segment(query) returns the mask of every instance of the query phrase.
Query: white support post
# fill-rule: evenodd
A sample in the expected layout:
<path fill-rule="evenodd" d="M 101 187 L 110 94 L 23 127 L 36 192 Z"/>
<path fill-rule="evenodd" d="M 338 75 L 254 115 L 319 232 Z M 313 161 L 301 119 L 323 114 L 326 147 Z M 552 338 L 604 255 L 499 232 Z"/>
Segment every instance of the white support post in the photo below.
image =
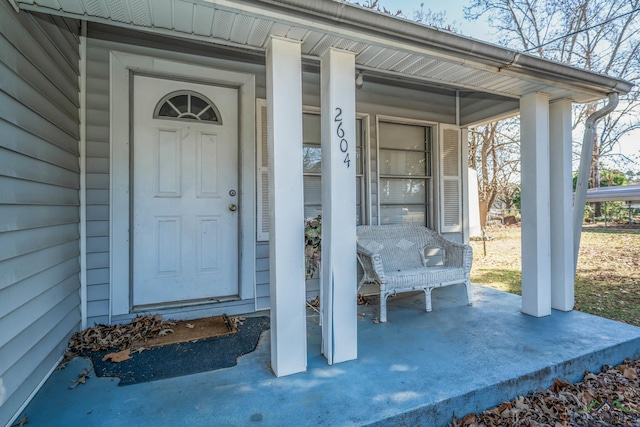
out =
<path fill-rule="evenodd" d="M 574 268 L 573 245 L 572 192 L 572 101 L 564 99 L 551 104 L 549 113 L 550 117 L 550 198 L 551 210 L 550 214 L 551 248 L 551 304 L 552 308 L 564 311 L 572 311 L 574 304 Z"/>
<path fill-rule="evenodd" d="M 356 139 L 355 82 L 355 54 L 330 48 L 321 58 L 322 151 L 322 190 L 323 194 L 322 221 L 322 317 L 323 353 L 330 364 L 357 359 L 357 276 L 356 253 L 356 194 L 355 181 L 356 159 L 355 143 Z"/>
<path fill-rule="evenodd" d="M 307 366 L 304 246 L 303 175 L 301 149 L 302 151 L 302 85 L 301 46 L 299 42 L 273 37 L 267 46 L 266 57 L 269 182 L 270 250 L 271 364 L 273 372 L 278 377 L 305 371 Z"/>
<path fill-rule="evenodd" d="M 539 93 L 535 93 L 523 96 L 520 101 L 521 153 L 521 177 L 522 241 L 521 245 L 522 261 L 522 312 L 537 317 L 551 315 L 551 286 L 550 227 L 550 185 L 549 162 L 549 96 Z"/>

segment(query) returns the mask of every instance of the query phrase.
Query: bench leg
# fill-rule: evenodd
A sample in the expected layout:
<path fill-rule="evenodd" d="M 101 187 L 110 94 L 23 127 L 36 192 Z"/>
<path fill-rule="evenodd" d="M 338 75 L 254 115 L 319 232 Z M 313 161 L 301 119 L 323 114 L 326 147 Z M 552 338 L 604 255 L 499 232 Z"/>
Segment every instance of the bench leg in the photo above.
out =
<path fill-rule="evenodd" d="M 468 304 L 470 306 L 472 306 L 471 289 L 469 280 L 464 283 L 465 284 L 466 292 L 467 292 Z"/>
<path fill-rule="evenodd" d="M 431 294 L 432 288 L 426 288 L 425 290 L 424 288 L 425 298 L 425 302 L 426 312 L 430 312 L 432 311 Z"/>
<path fill-rule="evenodd" d="M 387 297 L 390 296 L 386 293 L 381 292 L 380 295 L 380 314 L 379 312 L 380 318 L 380 322 L 383 323 L 387 322 Z"/>

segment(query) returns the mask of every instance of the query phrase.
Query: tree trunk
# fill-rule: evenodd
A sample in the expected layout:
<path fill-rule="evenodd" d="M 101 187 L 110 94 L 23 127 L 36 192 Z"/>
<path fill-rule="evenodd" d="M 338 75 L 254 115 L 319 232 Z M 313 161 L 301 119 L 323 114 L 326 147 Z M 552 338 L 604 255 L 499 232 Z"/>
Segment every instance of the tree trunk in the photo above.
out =
<path fill-rule="evenodd" d="M 481 228 L 485 228 L 487 223 L 488 215 L 487 203 L 484 201 L 480 200 L 479 202 L 479 206 L 480 224 Z"/>

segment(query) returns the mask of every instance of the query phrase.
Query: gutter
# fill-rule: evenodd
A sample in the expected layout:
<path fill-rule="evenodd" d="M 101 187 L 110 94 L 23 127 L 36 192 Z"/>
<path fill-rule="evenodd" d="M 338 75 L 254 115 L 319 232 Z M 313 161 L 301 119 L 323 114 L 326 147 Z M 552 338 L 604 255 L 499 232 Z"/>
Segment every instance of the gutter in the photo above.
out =
<path fill-rule="evenodd" d="M 258 0 L 259 3 L 268 4 L 273 7 L 293 11 L 298 15 L 313 15 L 312 20 L 324 19 L 343 28 L 350 25 L 362 31 L 382 33 L 387 37 L 413 43 L 451 55 L 452 54 L 464 61 L 474 60 L 506 72 L 513 70 L 514 74 L 548 78 L 554 81 L 562 81 L 566 83 L 603 94 L 614 92 L 625 94 L 631 90 L 633 83 L 601 74 L 583 70 L 557 62 L 547 60 L 528 54 L 508 49 L 492 44 L 392 16 L 347 3 L 343 0 Z"/>
<path fill-rule="evenodd" d="M 384 42 L 406 45 L 406 51 L 416 49 L 446 60 L 468 65 L 472 68 L 482 69 L 486 67 L 491 72 L 503 73 L 518 78 L 528 77 L 550 85 L 554 82 L 566 84 L 570 91 L 581 91 L 592 94 L 594 99 L 599 99 L 612 92 L 626 94 L 634 87 L 631 82 L 580 69 L 488 43 L 372 10 L 340 0 L 199 0 L 222 10 L 241 13 L 255 17 L 268 17 L 274 21 L 302 28 L 321 29 L 326 34 L 352 39 L 356 36 L 365 42 L 373 36 L 380 38 L 378 44 L 385 48 Z M 70 17 L 110 25 L 131 27 L 135 29 L 148 28 L 153 32 L 164 34 L 181 31 L 174 29 L 139 25 L 130 20 L 122 22 L 111 16 L 86 15 L 62 6 L 53 9 L 25 0 L 9 0 L 20 4 L 21 9 Z M 241 43 L 228 43 L 231 47 L 247 48 Z M 192 37 L 208 41 L 207 37 L 188 34 Z M 184 0 L 197 4 L 198 0 Z M 396 46 L 390 48 L 403 49 Z"/>
<path fill-rule="evenodd" d="M 616 91 L 608 95 L 609 102 L 606 106 L 590 115 L 585 122 L 585 129 L 582 146 L 578 176 L 574 198 L 573 212 L 574 240 L 574 275 L 577 267 L 580 243 L 588 183 L 592 158 L 594 143 L 595 130 L 597 121 L 604 117 L 617 107 L 619 99 L 619 95 Z"/>

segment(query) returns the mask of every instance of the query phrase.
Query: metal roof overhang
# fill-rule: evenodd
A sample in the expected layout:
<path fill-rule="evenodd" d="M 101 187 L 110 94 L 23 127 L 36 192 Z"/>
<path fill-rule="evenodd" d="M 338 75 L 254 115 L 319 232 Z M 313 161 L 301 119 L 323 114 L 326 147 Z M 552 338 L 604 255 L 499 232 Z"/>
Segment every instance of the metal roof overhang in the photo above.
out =
<path fill-rule="evenodd" d="M 211 43 L 234 49 L 263 53 L 271 35 L 301 41 L 304 59 L 316 61 L 330 46 L 356 53 L 356 65 L 364 74 L 442 87 L 453 90 L 489 93 L 515 99 L 530 93 L 539 92 L 549 94 L 550 100 L 569 99 L 581 103 L 602 99 L 610 92 L 627 93 L 634 86 L 630 82 L 568 66 L 366 9 L 352 4 L 330 0 L 150 0 L 15 0 L 21 9 L 60 15 L 72 18 Z"/>

